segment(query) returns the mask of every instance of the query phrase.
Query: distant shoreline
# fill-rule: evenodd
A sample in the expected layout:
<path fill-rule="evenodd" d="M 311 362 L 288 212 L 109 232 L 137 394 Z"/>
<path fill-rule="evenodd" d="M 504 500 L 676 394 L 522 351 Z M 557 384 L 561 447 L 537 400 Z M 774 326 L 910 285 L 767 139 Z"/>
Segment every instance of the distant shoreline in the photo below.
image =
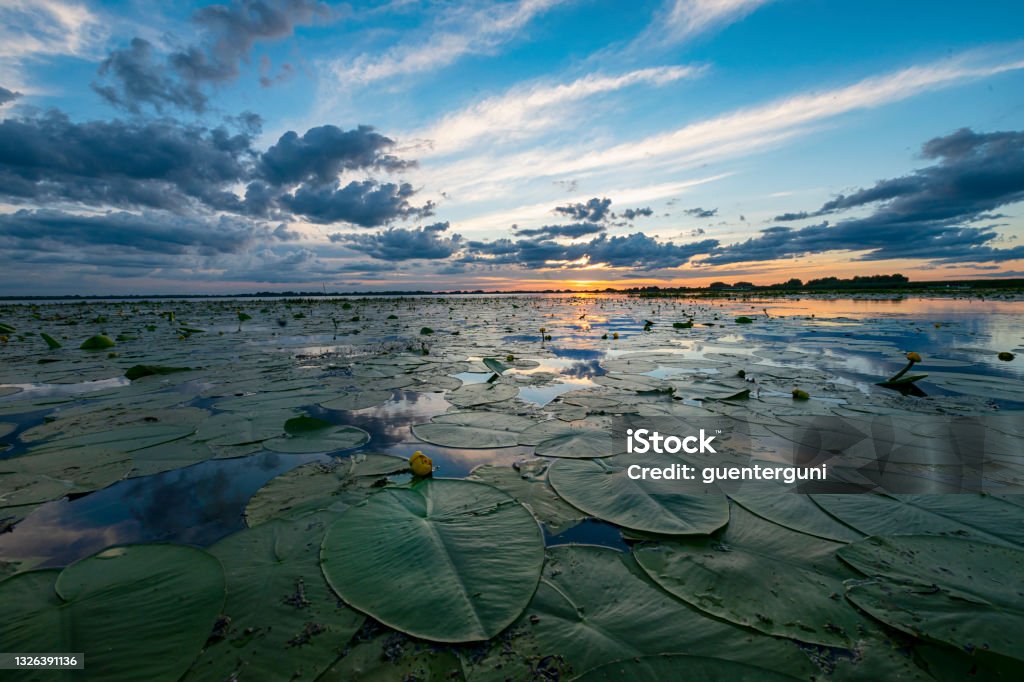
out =
<path fill-rule="evenodd" d="M 206 299 L 367 297 L 528 295 L 547 294 L 613 294 L 649 297 L 691 295 L 712 297 L 801 295 L 908 294 L 981 294 L 997 292 L 1024 292 L 1024 279 L 984 279 L 976 280 L 908 282 L 898 284 L 864 285 L 850 281 L 831 282 L 825 286 L 748 285 L 722 285 L 706 287 L 661 287 L 655 286 L 590 290 L 570 289 L 508 290 L 405 290 L 329 292 L 317 291 L 263 291 L 248 293 L 195 294 L 176 294 L 32 295 L 0 295 L 0 301 L 58 301 L 127 300 Z"/>

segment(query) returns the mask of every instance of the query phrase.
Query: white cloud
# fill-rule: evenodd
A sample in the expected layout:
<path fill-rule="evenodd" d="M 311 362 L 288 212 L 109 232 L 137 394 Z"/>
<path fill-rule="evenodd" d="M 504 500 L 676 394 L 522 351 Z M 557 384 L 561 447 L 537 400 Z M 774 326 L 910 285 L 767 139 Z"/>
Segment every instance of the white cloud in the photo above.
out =
<path fill-rule="evenodd" d="M 771 0 L 674 0 L 665 9 L 662 15 L 648 31 L 658 31 L 662 42 L 678 43 L 694 36 L 740 20 Z"/>
<path fill-rule="evenodd" d="M 668 167 L 682 168 L 758 151 L 791 138 L 812 132 L 825 122 L 850 112 L 883 106 L 927 92 L 1024 68 L 1024 59 L 1012 59 L 993 64 L 978 64 L 975 54 L 961 58 L 910 68 L 834 89 L 796 95 L 765 104 L 740 109 L 645 138 L 601 146 L 589 142 L 552 149 L 534 149 L 506 156 L 478 155 L 440 166 L 424 164 L 430 171 L 430 183 L 458 197 L 477 195 L 477 188 L 509 193 L 512 183 L 540 177 L 555 178 L 578 177 L 582 174 L 613 173 L 620 176 L 634 166 L 645 172 Z"/>
<path fill-rule="evenodd" d="M 412 137 L 427 140 L 430 146 L 419 154 L 420 158 L 443 155 L 462 150 L 484 137 L 492 144 L 499 140 L 506 141 L 526 138 L 554 128 L 574 124 L 569 115 L 569 109 L 587 99 L 640 84 L 660 86 L 699 74 L 703 70 L 697 67 L 675 66 L 663 66 L 636 70 L 614 76 L 590 74 L 571 82 L 553 85 L 548 83 L 517 86 L 500 95 L 482 100 L 462 110 L 450 114 L 428 129 L 414 133 Z"/>
<path fill-rule="evenodd" d="M 343 84 L 367 84 L 400 76 L 432 71 L 448 66 L 467 54 L 487 52 L 512 39 L 535 17 L 560 4 L 566 0 L 520 0 L 515 3 L 505 3 L 467 12 L 456 10 L 453 16 L 447 17 L 446 22 L 456 24 L 455 30 L 439 30 L 424 42 L 410 45 L 401 44 L 378 56 L 335 60 L 329 67 L 330 74 Z"/>
<path fill-rule="evenodd" d="M 56 55 L 86 56 L 105 38 L 106 32 L 98 18 L 84 5 L 59 2 L 55 0 L 5 0 L 0 5 L 0 57 L 21 59 Z"/>

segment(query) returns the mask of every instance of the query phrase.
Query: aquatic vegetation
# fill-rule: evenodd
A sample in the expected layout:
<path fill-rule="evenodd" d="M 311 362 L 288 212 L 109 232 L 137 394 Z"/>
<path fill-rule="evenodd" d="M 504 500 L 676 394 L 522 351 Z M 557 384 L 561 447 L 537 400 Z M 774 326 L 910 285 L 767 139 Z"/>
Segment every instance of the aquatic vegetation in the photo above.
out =
<path fill-rule="evenodd" d="M 536 589 L 544 559 L 544 546 L 539 527 L 530 513 L 512 498 L 492 486 L 470 481 L 426 479 L 407 487 L 386 488 L 341 514 L 328 528 L 321 550 L 321 567 L 331 587 L 347 603 L 387 625 L 414 636 L 441 642 L 465 642 L 485 640 L 498 634 L 521 614 Z"/>
<path fill-rule="evenodd" d="M 998 353 L 998 359 L 1007 362 L 1015 360 L 1015 355 L 1010 352 L 1003 351 L 1003 352 Z"/>
<path fill-rule="evenodd" d="M 182 372 L 189 371 L 193 368 L 187 367 L 172 367 L 156 365 L 134 365 L 126 371 L 124 376 L 128 379 L 132 381 L 148 376 L 159 376 Z"/>
<path fill-rule="evenodd" d="M 860 430 L 898 428 L 885 472 L 946 489 L 951 471 L 934 457 L 937 443 L 950 436 L 915 416 L 1004 418 L 985 434 L 985 479 L 1015 491 L 1022 484 L 1019 419 L 1024 381 L 993 349 L 1024 335 L 1017 301 L 993 324 L 942 323 L 864 301 L 527 296 L 0 305 L 0 318 L 13 329 L 0 364 L 0 599 L 43 624 L 60 607 L 92 624 L 96 605 L 128 603 L 129 596 L 141 605 L 120 623 L 98 628 L 88 647 L 122 638 L 117 653 L 166 661 L 166 677 L 181 679 L 609 679 L 630 676 L 677 677 L 680 668 L 729 679 L 1017 679 L 1024 662 L 1009 636 L 1022 629 L 1010 584 L 998 580 L 1022 573 L 1024 507 L 1012 495 L 801 494 L 777 481 L 720 482 L 682 495 L 677 482 L 630 478 L 628 467 L 683 465 L 679 456 L 630 455 L 615 434 L 621 419 L 662 418 L 740 426 L 773 445 L 750 456 L 737 442 L 722 438 L 714 465 L 735 466 L 771 459 L 809 444 L 791 425 L 808 418 L 842 417 Z M 81 328 L 78 339 L 94 334 L 117 340 L 102 353 L 69 352 L 41 342 L 43 333 Z M 0 623 L 0 650 L 46 650 L 52 642 Z M 89 598 L 58 604 L 58 569 L 32 570 L 33 565 L 63 566 Z M 131 639 L 165 627 L 176 647 L 171 654 Z M 924 359 L 908 352 L 903 373 L 890 365 L 906 348 L 929 348 L 927 376 L 911 374 Z M 875 385 L 880 376 L 928 389 L 925 399 Z M 141 593 L 139 575 L 154 575 L 167 595 Z M 438 333 L 420 334 L 424 322 L 450 319 Z M 183 570 L 180 581 L 149 561 Z M 842 435 L 819 429 L 824 444 Z M 854 476 L 848 483 L 867 487 L 871 479 Z"/>
<path fill-rule="evenodd" d="M 431 475 L 433 471 L 433 463 L 431 459 L 418 450 L 409 458 L 409 463 L 410 469 L 415 476 L 422 477 L 426 477 Z"/>
<path fill-rule="evenodd" d="M 115 346 L 115 342 L 106 335 L 98 334 L 87 339 L 78 347 L 82 350 L 103 350 L 111 348 Z"/>
<path fill-rule="evenodd" d="M 45 341 L 49 349 L 52 350 L 58 349 L 62 347 L 62 344 L 55 339 L 55 338 L 44 332 L 40 333 L 41 338 Z"/>
<path fill-rule="evenodd" d="M 184 674 L 211 634 L 225 601 L 225 574 L 216 558 L 197 548 L 167 545 L 134 545 L 112 548 L 63 569 L 24 572 L 0 582 L 0 593 L 6 614 L 0 625 L 0 645 L 20 651 L 39 648 L 41 635 L 50 647 L 66 652 L 89 652 L 87 665 L 101 671 L 104 680 L 175 679 Z M 61 627 L 52 627 L 55 622 L 64 623 Z"/>

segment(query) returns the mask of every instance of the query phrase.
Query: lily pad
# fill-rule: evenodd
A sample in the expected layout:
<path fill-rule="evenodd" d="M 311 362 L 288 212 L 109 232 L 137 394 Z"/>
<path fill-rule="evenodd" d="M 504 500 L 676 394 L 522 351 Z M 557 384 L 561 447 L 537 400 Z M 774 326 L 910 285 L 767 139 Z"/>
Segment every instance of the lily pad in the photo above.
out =
<path fill-rule="evenodd" d="M 321 552 L 322 569 L 334 591 L 351 606 L 402 632 L 433 641 L 460 642 L 483 640 L 495 636 L 519 616 L 532 596 L 540 576 L 544 552 L 541 531 L 532 515 L 511 497 L 491 486 L 469 481 L 428 479 L 407 488 L 386 488 L 343 513 L 328 529 Z"/>
<path fill-rule="evenodd" d="M 653 455 L 642 458 L 619 455 L 597 460 L 561 459 L 552 464 L 547 476 L 553 488 L 568 503 L 594 517 L 633 530 L 666 535 L 702 535 L 711 533 L 725 525 L 729 519 L 728 499 L 721 493 L 684 494 L 686 487 L 673 480 L 636 480 L 629 477 L 627 471 L 630 465 L 664 468 L 683 463 L 670 455 Z"/>
<path fill-rule="evenodd" d="M 446 394 L 447 400 L 458 407 L 469 407 L 486 404 L 502 402 L 513 398 L 518 395 L 519 389 L 513 385 L 501 383 L 479 383 L 464 385 L 457 389 Z"/>
<path fill-rule="evenodd" d="M 388 475 L 408 470 L 408 462 L 401 458 L 378 454 L 356 455 L 334 459 L 328 463 L 312 462 L 295 468 L 271 480 L 254 494 L 245 509 L 246 522 L 251 527 L 276 518 L 295 519 L 323 510 L 341 511 L 365 499 L 375 483 Z"/>
<path fill-rule="evenodd" d="M 869 537 L 840 550 L 838 557 L 874 580 L 849 583 L 847 598 L 872 616 L 892 627 L 915 636 L 958 647 L 969 652 L 977 649 L 1024 661 L 1019 635 L 1024 629 L 1024 611 L 1019 582 L 1007 577 L 1024 575 L 1024 551 L 958 538 L 923 536 Z"/>
<path fill-rule="evenodd" d="M 345 411 L 360 410 L 379 405 L 390 399 L 394 393 L 390 390 L 369 390 L 365 391 L 354 391 L 319 403 L 322 408 Z"/>
<path fill-rule="evenodd" d="M 729 525 L 720 537 L 642 545 L 633 550 L 638 562 L 652 579 L 670 593 L 708 614 L 768 634 L 826 646 L 853 648 L 867 622 L 838 597 L 844 591 L 843 580 L 854 575 L 833 556 L 838 544 L 785 529 L 734 507 Z"/>
<path fill-rule="evenodd" d="M 417 424 L 412 427 L 412 433 L 421 440 L 445 447 L 473 449 L 484 449 L 517 446 L 519 433 L 536 423 L 528 418 L 496 412 L 477 412 L 467 411 L 443 414 L 433 418 L 429 423 Z"/>
<path fill-rule="evenodd" d="M 103 335 L 95 335 L 83 341 L 79 348 L 82 350 L 103 350 L 115 347 L 115 342 L 107 336 Z"/>
<path fill-rule="evenodd" d="M 790 682 L 799 679 L 782 673 L 766 670 L 762 667 L 725 660 L 689 655 L 662 655 L 631 658 L 606 664 L 577 678 L 581 682 L 617 682 L 621 680 L 654 680 L 673 679 L 728 680 L 732 682 Z"/>
<path fill-rule="evenodd" d="M 307 416 L 298 416 L 285 422 L 284 426 L 287 436 L 275 438 L 263 442 L 264 448 L 277 452 L 295 454 L 304 454 L 322 452 L 335 452 L 360 447 L 370 440 L 369 434 L 360 428 L 346 425 L 335 425 L 324 420 Z"/>
<path fill-rule="evenodd" d="M 467 677 L 472 680 L 537 679 L 539 670 L 544 672 L 544 679 L 570 679 L 612 661 L 666 652 L 697 652 L 716 659 L 747 663 L 769 675 L 774 671 L 788 671 L 805 680 L 818 671 L 794 643 L 769 637 L 716 620 L 666 595 L 639 568 L 631 555 L 606 548 L 587 546 L 563 546 L 551 548 L 538 589 L 522 617 L 478 660 L 471 659 Z M 625 677 L 617 679 L 689 679 L 678 671 L 671 675 L 656 677 Z"/>
<path fill-rule="evenodd" d="M 227 628 L 208 644 L 184 680 L 271 679 L 314 679 L 336 659 L 342 647 L 363 624 L 364 616 L 340 604 L 319 570 L 319 549 L 327 523 L 337 515 L 326 513 L 296 521 L 273 521 L 230 535 L 208 550 L 224 566 L 227 594 L 223 612 L 230 620 Z"/>
<path fill-rule="evenodd" d="M 135 681 L 141 679 L 174 682 L 180 678 L 208 638 L 224 603 L 225 583 L 220 563 L 208 553 L 191 547 L 164 545 L 136 545 L 112 548 L 60 570 L 22 572 L 0 583 L 0 599 L 4 605 L 4 617 L 0 625 L 0 649 L 15 652 L 85 652 L 87 657 L 82 679 Z"/>
<path fill-rule="evenodd" d="M 493 465 L 482 465 L 473 470 L 470 478 L 493 486 L 510 495 L 530 510 L 538 521 L 544 525 L 550 533 L 557 534 L 581 522 L 585 515 L 561 499 L 542 477 L 521 472 L 532 467 L 523 466 L 519 472 L 509 466 Z M 536 460 L 542 472 L 546 465 L 546 461 Z"/>
<path fill-rule="evenodd" d="M 971 539 L 1017 548 L 1024 548 L 1024 508 L 1004 499 L 984 494 L 961 493 L 957 494 L 899 495 L 856 494 L 852 495 L 813 495 L 812 499 L 835 518 L 867 535 L 921 534 L 946 535 Z"/>
<path fill-rule="evenodd" d="M 189 371 L 193 368 L 187 367 L 174 367 L 155 365 L 143 365 L 139 364 L 129 368 L 125 373 L 125 377 L 132 381 L 148 376 L 161 376 L 181 372 Z"/>

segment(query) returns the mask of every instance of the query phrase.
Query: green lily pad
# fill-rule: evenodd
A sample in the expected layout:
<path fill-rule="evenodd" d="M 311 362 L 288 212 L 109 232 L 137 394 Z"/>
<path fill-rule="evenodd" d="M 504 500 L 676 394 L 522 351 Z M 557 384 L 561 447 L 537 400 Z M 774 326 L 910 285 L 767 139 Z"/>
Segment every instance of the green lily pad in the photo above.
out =
<path fill-rule="evenodd" d="M 336 515 L 326 513 L 296 521 L 273 521 L 230 535 L 208 550 L 224 566 L 227 594 L 223 612 L 231 621 L 221 636 L 210 642 L 193 665 L 185 680 L 270 679 L 280 680 L 314 679 L 336 659 L 344 645 L 363 624 L 364 616 L 340 604 L 319 570 L 319 548 L 328 523 Z"/>
<path fill-rule="evenodd" d="M 304 454 L 322 452 L 335 452 L 360 447 L 369 441 L 370 437 L 367 432 L 357 427 L 344 425 L 335 425 L 324 420 L 307 416 L 299 416 L 286 421 L 284 425 L 286 436 L 269 439 L 263 443 L 265 448 L 277 452 L 295 454 Z"/>
<path fill-rule="evenodd" d="M 468 384 L 446 394 L 448 401 L 459 407 L 469 407 L 506 401 L 515 397 L 519 391 L 518 387 L 509 384 L 499 383 L 482 383 L 478 384 Z"/>
<path fill-rule="evenodd" d="M 538 589 L 522 617 L 491 645 L 483 658 L 469 660 L 468 678 L 472 680 L 539 679 L 571 679 L 612 661 L 667 652 L 698 652 L 707 657 L 750 664 L 769 676 L 773 671 L 790 672 L 805 680 L 818 671 L 794 643 L 766 636 L 712 618 L 668 596 L 639 569 L 632 555 L 595 546 L 563 546 L 551 548 Z M 618 679 L 690 679 L 678 673 L 661 677 L 624 677 Z"/>
<path fill-rule="evenodd" d="M 853 649 L 868 622 L 839 598 L 844 592 L 843 580 L 854 575 L 833 556 L 840 545 L 772 524 L 740 509 L 733 508 L 729 525 L 719 537 L 641 545 L 634 550 L 638 563 L 652 579 L 670 593 L 708 614 L 768 634 L 826 646 Z"/>
<path fill-rule="evenodd" d="M 60 349 L 63 345 L 53 337 L 45 332 L 41 332 L 40 336 L 44 341 L 47 345 L 50 350 Z"/>
<path fill-rule="evenodd" d="M 729 521 L 728 499 L 722 493 L 682 494 L 679 482 L 670 480 L 633 480 L 626 473 L 631 464 L 663 468 L 683 463 L 670 455 L 652 455 L 641 458 L 620 455 L 597 460 L 561 459 L 553 463 L 548 473 L 549 480 L 556 493 L 570 504 L 596 518 L 633 530 L 666 535 L 700 535 L 712 533 Z"/>
<path fill-rule="evenodd" d="M 316 682 L 390 682 L 397 680 L 412 682 L 459 682 L 465 679 L 462 674 L 462 664 L 456 650 L 440 648 L 430 643 L 410 638 L 389 629 L 371 639 L 352 641 L 346 648 L 343 656 L 318 678 Z"/>
<path fill-rule="evenodd" d="M 1004 499 L 984 494 L 961 493 L 957 494 L 890 495 L 861 494 L 851 495 L 813 495 L 812 499 L 827 512 L 844 523 L 867 535 L 925 534 L 961 537 L 1016 548 L 1024 548 L 1024 508 Z"/>
<path fill-rule="evenodd" d="M 737 662 L 700 656 L 674 654 L 662 654 L 660 655 L 630 658 L 606 664 L 588 672 L 576 679 L 582 682 L 617 682 L 621 680 L 657 680 L 678 679 L 727 680 L 731 682 L 791 682 L 800 678 L 765 669 L 761 667 Z"/>
<path fill-rule="evenodd" d="M 172 367 L 156 365 L 143 365 L 139 364 L 129 368 L 125 373 L 125 377 L 132 381 L 148 376 L 152 376 L 156 375 L 161 376 L 181 372 L 189 371 L 193 368 L 187 367 Z"/>
<path fill-rule="evenodd" d="M 496 374 L 500 375 L 510 367 L 494 358 L 483 358 L 482 361 L 486 367 Z"/>
<path fill-rule="evenodd" d="M 379 405 L 391 399 L 393 392 L 390 390 L 368 390 L 354 392 L 339 396 L 330 400 L 319 402 L 320 406 L 327 409 L 348 411 L 365 409 Z"/>
<path fill-rule="evenodd" d="M 485 449 L 517 446 L 519 434 L 536 422 L 527 418 L 497 412 L 467 411 L 444 414 L 434 417 L 430 423 L 417 424 L 412 427 L 413 435 L 426 442 L 445 447 L 472 449 Z"/>
<path fill-rule="evenodd" d="M 386 488 L 346 511 L 328 529 L 321 552 L 322 569 L 334 591 L 351 606 L 402 632 L 429 640 L 447 642 L 480 641 L 494 636 L 517 618 L 529 602 L 539 579 L 544 555 L 542 534 L 533 516 L 510 496 L 488 485 L 462 480 L 426 479 L 408 488 Z"/>
<path fill-rule="evenodd" d="M 1019 582 L 1007 577 L 1024 575 L 1024 551 L 957 538 L 925 536 L 897 536 L 893 537 L 871 537 L 843 548 L 838 553 L 841 559 L 875 580 L 851 582 L 846 593 L 848 599 L 874 617 L 890 626 L 918 637 L 958 647 L 969 652 L 976 649 L 1024 661 L 1019 635 L 1024 629 L 1024 605 Z"/>
<path fill-rule="evenodd" d="M 851 542 L 862 538 L 863 534 L 841 523 L 820 508 L 809 496 L 785 490 L 782 486 L 768 485 L 750 485 L 746 483 L 743 487 L 729 496 L 747 510 L 769 521 L 793 530 L 826 539 L 841 542 Z"/>
<path fill-rule="evenodd" d="M 551 534 L 557 534 L 583 521 L 585 515 L 561 499 L 541 476 L 520 473 L 530 467 L 523 466 L 519 472 L 509 466 L 493 465 L 481 465 L 473 470 L 470 479 L 491 485 L 510 495 L 530 510 L 538 521 L 542 523 Z M 546 467 L 546 461 L 536 460 L 540 467 Z"/>
<path fill-rule="evenodd" d="M 341 511 L 363 500 L 372 490 L 375 483 L 390 474 L 408 471 L 408 462 L 401 458 L 377 454 L 357 454 L 348 457 L 332 459 L 329 463 L 313 462 L 300 466 L 274 478 L 254 494 L 245 509 L 245 520 L 250 527 L 275 519 L 296 519 L 321 510 Z"/>
<path fill-rule="evenodd" d="M 224 603 L 225 583 L 220 563 L 208 553 L 191 547 L 164 545 L 136 545 L 112 548 L 60 570 L 22 572 L 0 583 L 0 599 L 4 605 L 4 617 L 0 623 L 0 650 L 15 652 L 86 652 L 86 666 L 81 679 L 134 682 L 141 679 L 174 682 L 180 678 L 208 638 Z M 39 676 L 33 671 L 21 677 L 27 679 Z M 19 679 L 12 672 L 9 679 Z"/>
<path fill-rule="evenodd" d="M 112 348 L 115 346 L 115 342 L 107 336 L 103 335 L 95 335 L 83 341 L 79 348 L 82 350 L 102 350 Z"/>
<path fill-rule="evenodd" d="M 574 429 L 570 427 L 563 432 L 553 436 L 539 443 L 535 449 L 535 453 L 540 456 L 564 458 L 598 458 L 612 455 L 615 451 L 612 435 L 607 431 L 591 429 Z"/>

